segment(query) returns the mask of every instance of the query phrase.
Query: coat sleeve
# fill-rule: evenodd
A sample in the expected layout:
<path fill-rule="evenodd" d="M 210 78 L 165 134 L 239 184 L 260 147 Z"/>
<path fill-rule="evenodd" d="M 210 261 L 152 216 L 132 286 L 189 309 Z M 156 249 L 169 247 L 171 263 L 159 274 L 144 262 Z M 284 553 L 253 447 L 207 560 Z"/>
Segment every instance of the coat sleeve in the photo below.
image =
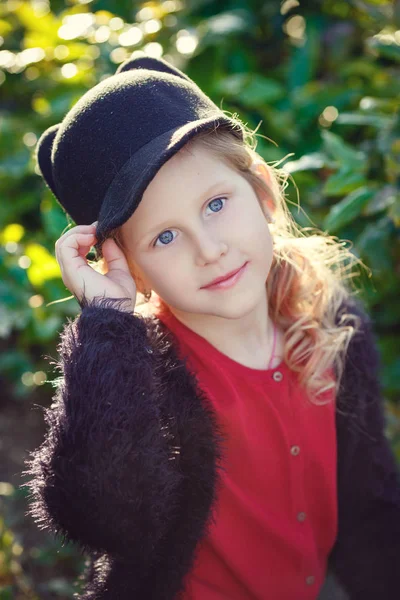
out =
<path fill-rule="evenodd" d="M 350 311 L 361 319 L 360 329 L 350 343 L 343 379 L 344 392 L 337 411 L 338 469 L 338 499 L 339 523 L 337 540 L 329 558 L 329 566 L 351 600 L 396 600 L 400 594 L 400 476 L 397 462 L 385 433 L 386 422 L 384 404 L 379 376 L 380 370 L 380 359 L 372 324 L 361 303 L 358 299 Z"/>
<path fill-rule="evenodd" d="M 104 580 L 114 564 L 125 565 L 120 573 L 124 572 L 127 597 L 131 597 L 140 578 L 144 578 L 156 546 L 176 517 L 176 496 L 182 477 L 174 461 L 170 461 L 167 441 L 161 430 L 158 400 L 158 378 L 153 349 L 149 345 L 145 320 L 135 313 L 123 312 L 117 299 L 97 299 L 95 304 L 84 300 L 82 312 L 64 327 L 58 347 L 59 358 L 56 362 L 62 374 L 57 381 L 53 404 L 44 410 L 47 427 L 44 442 L 29 456 L 27 473 L 32 479 L 25 485 L 30 489 L 29 512 L 41 529 L 48 529 L 61 539 L 76 543 L 85 551 L 100 557 L 98 563 L 103 565 L 102 576 Z M 100 594 L 84 598 L 109 598 Z M 122 592 L 117 598 L 126 598 Z M 115 572 L 109 577 L 117 579 Z"/>

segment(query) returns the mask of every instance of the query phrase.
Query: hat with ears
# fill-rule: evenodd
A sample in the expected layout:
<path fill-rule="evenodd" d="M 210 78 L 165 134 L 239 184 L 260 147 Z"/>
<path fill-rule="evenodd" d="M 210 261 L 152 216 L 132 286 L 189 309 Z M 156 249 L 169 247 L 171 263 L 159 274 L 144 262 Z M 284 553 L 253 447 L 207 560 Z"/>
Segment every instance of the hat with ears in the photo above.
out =
<path fill-rule="evenodd" d="M 36 149 L 36 158 L 40 173 L 62 207 L 77 225 L 98 222 L 96 231 L 97 243 L 95 247 L 98 257 L 102 257 L 101 246 L 108 234 L 128 220 L 139 204 L 146 188 L 162 165 L 191 138 L 201 131 L 225 127 L 243 141 L 244 134 L 242 126 L 224 114 L 194 82 L 181 71 L 164 60 L 143 56 L 129 59 L 120 65 L 114 74 L 97 84 L 80 98 L 60 122 L 48 128 L 39 138 Z"/>

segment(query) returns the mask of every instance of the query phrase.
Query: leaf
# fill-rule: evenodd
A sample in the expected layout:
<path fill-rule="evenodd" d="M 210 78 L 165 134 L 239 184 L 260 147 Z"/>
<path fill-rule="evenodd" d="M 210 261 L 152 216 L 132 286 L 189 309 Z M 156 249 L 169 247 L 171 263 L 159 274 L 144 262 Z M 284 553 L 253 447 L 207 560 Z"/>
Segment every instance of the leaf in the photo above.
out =
<path fill-rule="evenodd" d="M 292 50 L 291 55 L 292 56 L 287 68 L 287 86 L 291 93 L 296 93 L 297 88 L 302 87 L 314 77 L 320 55 L 320 34 L 322 27 L 322 18 L 318 15 L 310 15 L 306 17 L 305 43 L 300 47 Z"/>
<path fill-rule="evenodd" d="M 54 198 L 51 191 L 46 189 L 43 199 L 40 205 L 43 226 L 48 238 L 54 240 L 60 237 L 67 224 L 66 214 L 59 204 Z"/>
<path fill-rule="evenodd" d="M 319 169 L 325 166 L 326 162 L 326 157 L 320 153 L 317 152 L 302 156 L 299 160 L 289 161 L 282 167 L 284 171 L 291 173 L 308 170 L 314 170 Z"/>
<path fill-rule="evenodd" d="M 221 12 L 200 22 L 198 29 L 198 33 L 203 47 L 209 44 L 216 44 L 220 45 L 224 38 L 235 35 L 239 35 L 243 32 L 252 30 L 256 25 L 254 17 L 251 11 L 239 8 L 229 11 Z"/>
<path fill-rule="evenodd" d="M 376 222 L 367 224 L 362 233 L 356 239 L 356 246 L 362 255 L 368 260 L 368 264 L 373 271 L 375 277 L 382 277 L 385 273 L 390 274 L 394 268 L 391 250 L 392 241 L 391 240 L 389 220 L 385 217 Z"/>
<path fill-rule="evenodd" d="M 327 106 L 335 106 L 339 112 L 358 100 L 360 93 L 354 85 L 352 88 L 345 88 L 339 85 L 321 81 L 311 81 L 300 88 L 296 89 L 296 93 L 292 95 L 291 100 L 295 113 L 295 120 L 299 121 L 298 124 L 303 130 L 308 127 L 310 122 L 314 123 Z"/>
<path fill-rule="evenodd" d="M 247 73 L 236 73 L 221 80 L 216 87 L 216 93 L 222 95 L 234 98 L 249 107 L 256 107 L 275 102 L 285 96 L 285 90 L 283 86 L 275 80 L 264 77 L 260 75 L 254 75 Z"/>
<path fill-rule="evenodd" d="M 33 331 L 36 339 L 42 342 L 51 340 L 56 334 L 62 324 L 62 316 L 55 314 L 46 315 L 45 318 L 40 318 L 35 313 L 33 323 Z"/>
<path fill-rule="evenodd" d="M 13 29 L 10 22 L 9 22 L 4 19 L 0 19 L 0 34 L 2 37 L 6 37 L 12 30 Z"/>
<path fill-rule="evenodd" d="M 263 105 L 273 103 L 285 96 L 285 91 L 283 86 L 277 82 L 271 79 L 268 79 L 259 75 L 254 75 L 249 80 L 246 86 L 239 95 L 239 100 L 246 106 L 252 108 L 256 108 Z"/>
<path fill-rule="evenodd" d="M 27 171 L 28 164 L 30 159 L 30 152 L 26 148 L 22 147 L 17 152 L 11 153 L 1 160 L 0 165 L 0 176 L 6 178 L 12 178 L 18 180 L 24 176 Z"/>
<path fill-rule="evenodd" d="M 382 128 L 388 126 L 392 121 L 392 117 L 379 114 L 367 114 L 359 112 L 341 112 L 338 116 L 335 123 L 343 125 L 365 125 L 372 126 L 378 128 Z"/>
<path fill-rule="evenodd" d="M 387 23 L 390 18 L 392 9 L 387 2 L 383 2 L 379 0 L 374 2 L 370 0 L 368 2 L 361 0 L 353 0 L 354 4 L 362 11 L 366 12 L 377 25 L 378 26 L 384 27 Z"/>
<path fill-rule="evenodd" d="M 394 202 L 400 203 L 400 193 L 397 188 L 391 185 L 386 185 L 379 189 L 370 201 L 365 208 L 364 213 L 366 216 L 374 215 L 390 207 Z"/>
<path fill-rule="evenodd" d="M 360 173 L 350 170 L 348 168 L 344 168 L 333 174 L 326 180 L 322 193 L 326 196 L 338 196 L 349 193 L 357 189 L 366 183 L 364 175 Z"/>
<path fill-rule="evenodd" d="M 25 232 L 25 230 L 23 226 L 17 223 L 12 223 L 5 227 L 5 229 L 1 233 L 0 238 L 1 244 L 5 244 L 9 242 L 14 242 L 18 243 L 22 238 Z"/>
<path fill-rule="evenodd" d="M 400 389 L 400 357 L 396 357 L 391 363 L 385 365 L 385 369 L 382 370 L 382 383 L 385 388 L 394 392 L 398 396 Z"/>
<path fill-rule="evenodd" d="M 359 217 L 363 208 L 373 195 L 375 191 L 365 186 L 354 191 L 332 207 L 324 221 L 324 229 L 329 231 L 331 233 L 337 232 L 340 228 L 354 220 L 355 218 Z"/>
<path fill-rule="evenodd" d="M 370 61 L 370 57 L 360 56 L 353 59 L 342 64 L 338 70 L 338 73 L 341 77 L 346 78 L 360 75 L 367 78 L 371 80 L 375 77 L 380 70 L 378 65 Z"/>
<path fill-rule="evenodd" d="M 385 43 L 381 41 L 377 38 L 371 38 L 366 41 L 367 45 L 372 51 L 373 53 L 377 55 L 400 63 L 400 47 L 393 39 L 393 43 Z"/>
<path fill-rule="evenodd" d="M 248 83 L 250 79 L 250 74 L 246 72 L 241 72 L 223 78 L 216 84 L 215 89 L 215 94 L 223 94 L 229 96 L 235 96 L 243 90 Z"/>
<path fill-rule="evenodd" d="M 58 28 L 62 23 L 61 19 L 57 18 L 54 12 L 49 11 L 39 16 L 38 15 L 33 6 L 26 2 L 20 2 L 14 10 L 15 14 L 18 18 L 20 22 L 28 31 L 30 30 L 44 34 L 48 38 L 48 42 L 57 45 L 58 41 L 58 35 L 57 37 Z"/>
<path fill-rule="evenodd" d="M 321 134 L 326 152 L 334 158 L 341 164 L 346 166 L 346 168 L 364 172 L 366 167 L 365 163 L 366 161 L 366 156 L 364 152 L 354 148 L 345 142 L 339 135 L 327 130 L 323 130 Z"/>
<path fill-rule="evenodd" d="M 394 202 L 390 207 L 388 213 L 389 218 L 392 220 L 396 228 L 400 228 L 400 202 Z"/>
<path fill-rule="evenodd" d="M 395 327 L 400 320 L 400 304 L 397 297 L 390 297 L 385 300 L 385 310 L 381 310 L 377 311 L 374 319 L 378 326 L 389 327 Z M 396 335 L 394 341 L 394 346 L 392 350 L 393 354 L 398 353 L 398 338 Z M 390 254 L 390 247 L 389 252 Z"/>
<path fill-rule="evenodd" d="M 31 260 L 31 264 L 27 270 L 29 281 L 35 286 L 41 286 L 46 280 L 60 277 L 60 269 L 56 258 L 51 255 L 45 247 L 35 243 L 31 243 L 26 246 L 25 253 Z"/>

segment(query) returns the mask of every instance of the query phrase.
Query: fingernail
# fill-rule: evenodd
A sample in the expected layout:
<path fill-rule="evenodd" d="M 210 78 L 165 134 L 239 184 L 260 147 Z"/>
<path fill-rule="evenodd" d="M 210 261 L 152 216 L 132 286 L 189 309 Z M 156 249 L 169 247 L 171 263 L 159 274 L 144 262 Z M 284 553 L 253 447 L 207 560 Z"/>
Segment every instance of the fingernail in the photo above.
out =
<path fill-rule="evenodd" d="M 98 221 L 96 221 L 91 224 L 93 227 L 93 225 L 97 225 L 98 223 Z"/>

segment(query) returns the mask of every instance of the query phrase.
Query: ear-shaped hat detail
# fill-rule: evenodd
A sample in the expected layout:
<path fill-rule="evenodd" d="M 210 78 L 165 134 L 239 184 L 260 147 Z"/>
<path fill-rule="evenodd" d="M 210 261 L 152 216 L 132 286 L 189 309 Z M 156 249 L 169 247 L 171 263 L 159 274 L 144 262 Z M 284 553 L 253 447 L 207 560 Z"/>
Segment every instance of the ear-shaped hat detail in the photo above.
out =
<path fill-rule="evenodd" d="M 60 123 L 52 126 L 43 132 L 38 141 L 36 146 L 35 157 L 41 174 L 45 181 L 56 197 L 58 197 L 53 177 L 52 160 L 51 158 L 54 139 L 61 124 Z"/>
<path fill-rule="evenodd" d="M 116 74 L 134 69 L 146 69 L 175 75 L 193 83 L 192 80 L 181 71 L 164 60 L 146 56 L 138 57 L 128 59 L 121 63 L 115 73 Z"/>

